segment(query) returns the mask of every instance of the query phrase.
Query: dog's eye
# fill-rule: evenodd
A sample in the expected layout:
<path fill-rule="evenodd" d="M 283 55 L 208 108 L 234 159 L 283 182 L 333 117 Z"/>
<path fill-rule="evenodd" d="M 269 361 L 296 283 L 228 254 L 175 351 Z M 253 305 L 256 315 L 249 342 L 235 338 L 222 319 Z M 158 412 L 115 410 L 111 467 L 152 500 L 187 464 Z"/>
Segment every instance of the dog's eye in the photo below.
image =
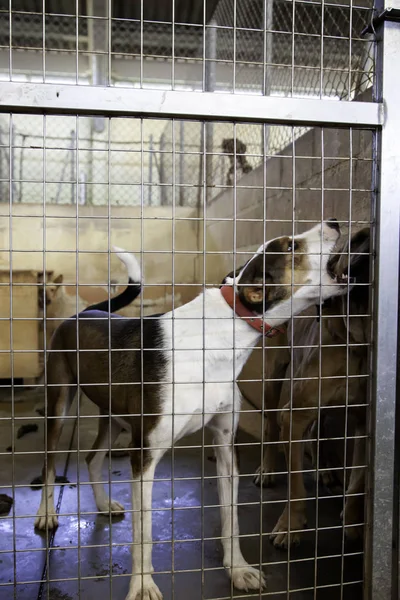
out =
<path fill-rule="evenodd" d="M 297 241 L 293 240 L 291 240 L 288 245 L 288 252 L 291 252 L 293 248 L 293 251 L 296 251 L 298 249 L 298 245 Z"/>

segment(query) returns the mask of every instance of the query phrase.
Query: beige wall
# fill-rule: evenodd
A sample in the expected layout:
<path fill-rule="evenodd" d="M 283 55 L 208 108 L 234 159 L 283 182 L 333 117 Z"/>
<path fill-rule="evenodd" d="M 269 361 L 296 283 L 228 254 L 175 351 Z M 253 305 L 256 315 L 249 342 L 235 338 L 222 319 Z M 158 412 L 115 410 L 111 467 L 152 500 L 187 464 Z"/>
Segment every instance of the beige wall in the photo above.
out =
<path fill-rule="evenodd" d="M 66 284 L 93 284 L 97 286 L 107 286 L 109 278 L 123 284 L 126 280 L 126 272 L 117 257 L 111 256 L 110 278 L 108 271 L 108 250 L 112 243 L 136 254 L 139 261 L 142 256 L 145 284 L 160 284 L 160 288 L 145 287 L 144 297 L 160 296 L 172 282 L 174 265 L 174 283 L 179 284 L 193 284 L 195 280 L 195 253 L 197 246 L 197 232 L 196 221 L 190 220 L 192 210 L 180 207 L 175 208 L 175 223 L 172 219 L 171 207 L 144 208 L 142 221 L 140 207 L 113 207 L 109 221 L 106 207 L 79 207 L 79 219 L 76 218 L 76 207 L 71 205 L 49 206 L 43 218 L 43 205 L 13 205 L 12 217 L 8 216 L 9 205 L 0 205 L 0 248 L 12 248 L 12 265 L 14 269 L 29 269 L 42 270 L 45 261 L 46 269 L 53 270 L 56 274 L 63 273 Z M 8 268 L 10 252 L 2 251 L 0 255 L 0 268 Z M 182 289 L 177 284 L 176 293 L 183 293 L 185 300 L 195 293 L 190 287 Z M 93 300 L 93 289 L 81 287 L 80 294 Z M 172 250 L 177 252 L 173 257 Z"/>
<path fill-rule="evenodd" d="M 10 253 L 6 249 L 10 247 L 13 273 L 21 270 L 38 272 L 45 269 L 64 276 L 65 291 L 75 298 L 78 283 L 79 294 L 84 301 L 91 303 L 107 298 L 109 279 L 123 285 L 127 280 L 127 272 L 116 256 L 111 255 L 109 272 L 109 247 L 114 244 L 134 253 L 142 264 L 145 284 L 142 295 L 145 313 L 163 312 L 172 308 L 173 298 L 175 307 L 190 300 L 200 291 L 195 281 L 195 265 L 197 244 L 197 221 L 192 219 L 192 209 L 176 207 L 173 221 L 170 207 L 144 208 L 142 213 L 139 207 L 113 207 L 110 220 L 106 207 L 79 207 L 79 218 L 76 217 L 76 207 L 69 205 L 46 206 L 46 217 L 43 216 L 43 206 L 35 204 L 14 204 L 9 216 L 9 205 L 0 203 L 0 271 L 10 269 Z M 38 314 L 32 315 L 32 304 L 37 307 L 37 287 L 31 285 L 13 295 L 13 314 L 25 318 L 37 318 Z M 13 348 L 43 349 L 43 332 L 39 327 L 39 321 L 29 321 L 29 327 L 37 327 L 36 346 L 32 341 L 32 335 L 14 338 Z M 37 355 L 30 353 L 19 356 L 26 358 L 25 363 L 18 366 L 18 377 L 31 377 L 38 374 L 39 364 Z M 141 301 L 136 301 L 122 313 L 129 316 L 140 314 Z M 6 348 L 10 347 L 8 337 L 3 335 L 0 344 Z M 75 301 L 65 309 L 75 313 Z M 7 376 L 8 362 L 1 372 L 3 377 Z M 14 331 L 21 327 L 20 322 L 15 322 Z M 3 292 L 8 299 L 10 293 L 4 288 Z M 65 319 L 70 314 L 62 314 Z"/>

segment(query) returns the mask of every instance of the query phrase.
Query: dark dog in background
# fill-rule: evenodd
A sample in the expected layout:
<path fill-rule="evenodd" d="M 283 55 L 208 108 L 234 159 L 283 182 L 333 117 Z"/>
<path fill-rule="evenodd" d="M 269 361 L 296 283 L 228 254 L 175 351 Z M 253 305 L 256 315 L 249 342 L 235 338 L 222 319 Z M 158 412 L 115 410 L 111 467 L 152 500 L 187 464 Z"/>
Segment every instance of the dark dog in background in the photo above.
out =
<path fill-rule="evenodd" d="M 221 146 L 224 153 L 228 155 L 230 162 L 230 168 L 227 174 L 226 185 L 231 187 L 234 183 L 235 173 L 235 160 L 236 162 L 236 179 L 238 180 L 243 174 L 251 172 L 253 168 L 247 160 L 246 157 L 247 146 L 240 140 L 236 138 L 236 146 L 235 143 L 235 139 L 231 138 L 229 139 L 223 139 Z"/>

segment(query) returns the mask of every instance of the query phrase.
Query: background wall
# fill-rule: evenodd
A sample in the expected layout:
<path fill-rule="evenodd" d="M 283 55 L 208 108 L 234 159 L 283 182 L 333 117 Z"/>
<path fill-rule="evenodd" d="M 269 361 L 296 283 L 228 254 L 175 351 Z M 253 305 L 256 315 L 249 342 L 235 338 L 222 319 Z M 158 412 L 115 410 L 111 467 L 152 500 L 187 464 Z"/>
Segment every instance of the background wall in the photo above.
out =
<path fill-rule="evenodd" d="M 55 275 L 62 273 L 69 292 L 74 295 L 76 281 L 80 284 L 79 293 L 85 300 L 96 301 L 105 297 L 109 279 L 123 285 L 127 280 L 126 270 L 116 256 L 111 255 L 111 273 L 108 268 L 108 248 L 114 244 L 136 254 L 139 261 L 143 261 L 144 284 L 158 284 L 157 288 L 145 285 L 143 297 L 147 299 L 164 297 L 172 292 L 173 265 L 172 250 L 177 251 L 174 255 L 175 271 L 174 275 L 175 293 L 181 295 L 181 301 L 187 301 L 196 293 L 195 282 L 195 262 L 197 246 L 197 223 L 190 208 L 176 207 L 174 222 L 170 207 L 143 208 L 143 221 L 141 220 L 142 210 L 138 207 L 113 207 L 110 222 L 107 217 L 108 211 L 107 207 L 78 207 L 79 219 L 76 218 L 76 206 L 67 205 L 49 206 L 44 217 L 42 205 L 13 205 L 11 217 L 8 205 L 0 204 L 0 245 L 1 249 L 12 248 L 12 265 L 14 269 L 54 270 Z M 0 253 L 0 268 L 8 268 L 10 253 L 2 249 Z M 84 287 L 88 283 L 95 287 Z"/>

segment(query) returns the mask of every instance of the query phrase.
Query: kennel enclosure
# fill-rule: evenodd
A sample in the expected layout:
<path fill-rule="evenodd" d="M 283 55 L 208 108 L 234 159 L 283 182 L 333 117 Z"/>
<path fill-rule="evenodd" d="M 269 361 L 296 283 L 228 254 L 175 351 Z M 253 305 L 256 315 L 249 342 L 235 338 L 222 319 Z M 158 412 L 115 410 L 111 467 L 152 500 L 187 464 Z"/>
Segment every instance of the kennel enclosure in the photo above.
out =
<path fill-rule="evenodd" d="M 345 526 L 327 519 L 327 500 L 313 487 L 310 497 L 316 510 L 312 541 L 298 557 L 293 550 L 279 556 L 266 548 L 272 527 L 267 512 L 277 518 L 287 491 L 281 482 L 279 494 L 251 487 L 262 436 L 265 342 L 257 365 L 243 374 L 244 405 L 241 417 L 246 433 L 259 429 L 261 438 L 245 437 L 238 447 L 245 457 L 241 488 L 239 519 L 246 549 L 271 581 L 265 592 L 251 592 L 252 597 L 310 597 L 355 598 L 361 589 L 364 598 L 389 600 L 397 594 L 398 556 L 396 454 L 396 398 L 399 248 L 400 124 L 397 107 L 400 42 L 399 3 L 314 2 L 297 0 L 158 2 L 119 3 L 104 0 L 70 3 L 12 1 L 1 4 L 0 95 L 0 151 L 1 269 L 9 273 L 8 291 L 11 308 L 0 317 L 9 328 L 9 371 L 1 386 L 10 410 L 0 418 L 14 440 L 19 425 L 28 419 L 19 407 L 19 397 L 28 385 L 17 381 L 13 366 L 19 352 L 36 365 L 39 350 L 32 343 L 22 350 L 12 341 L 21 318 L 33 323 L 41 319 L 13 308 L 19 271 L 63 271 L 68 294 L 80 293 L 89 303 L 127 280 L 109 248 L 115 243 L 140 256 L 145 288 L 134 315 L 168 311 L 192 299 L 204 285 L 219 285 L 224 275 L 242 265 L 263 242 L 279 235 L 292 235 L 328 217 L 336 216 L 348 237 L 361 226 L 371 226 L 373 242 L 370 288 L 371 354 L 368 372 L 368 452 L 362 468 L 366 470 L 364 548 L 353 550 L 345 546 Z M 40 541 L 23 528 L 33 528 L 35 492 L 28 489 L 44 452 L 39 446 L 0 450 L 8 474 L 0 486 L 15 499 L 10 515 L 2 516 L 4 565 L 0 593 L 16 598 L 55 597 L 88 598 L 95 593 L 124 598 L 127 592 L 129 528 L 105 518 L 101 534 L 89 503 L 89 486 L 80 461 L 89 446 L 91 412 L 84 406 L 68 418 L 68 438 L 63 442 L 64 472 L 72 485 L 59 490 L 60 531 Z M 212 494 L 217 480 L 207 455 L 213 445 L 203 435 L 183 446 L 174 447 L 161 472 L 155 498 L 156 539 L 155 570 L 165 597 L 182 598 L 188 585 L 202 598 L 233 598 L 234 590 L 218 571 L 217 501 Z M 129 474 L 109 459 L 107 485 L 119 490 L 129 508 Z M 238 142 L 245 144 L 250 172 L 240 173 Z M 232 152 L 224 153 L 222 142 L 232 139 Z M 345 460 L 350 434 L 345 430 L 343 441 Z M 233 166 L 233 183 L 227 186 L 227 171 Z M 40 286 L 25 280 L 34 296 Z M 334 551 L 326 540 L 337 535 Z M 44 418 L 30 415 L 41 428 Z M 352 561 L 360 559 L 362 565 L 352 570 Z M 71 569 L 63 567 L 71 552 Z"/>

